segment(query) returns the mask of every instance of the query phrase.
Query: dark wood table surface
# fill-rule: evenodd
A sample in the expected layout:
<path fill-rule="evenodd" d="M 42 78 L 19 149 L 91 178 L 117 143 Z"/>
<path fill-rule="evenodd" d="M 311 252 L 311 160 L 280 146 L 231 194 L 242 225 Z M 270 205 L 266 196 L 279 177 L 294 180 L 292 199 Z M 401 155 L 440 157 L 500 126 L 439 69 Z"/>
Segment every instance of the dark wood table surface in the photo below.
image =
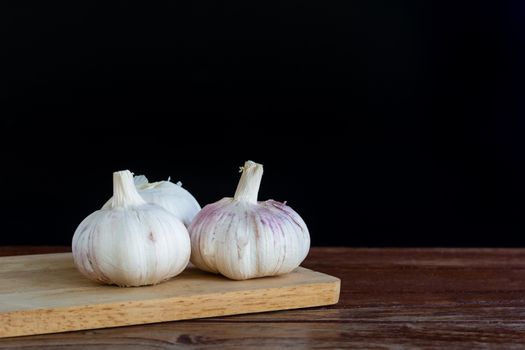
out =
<path fill-rule="evenodd" d="M 340 302 L 334 306 L 144 325 L 4 339 L 0 339 L 0 348 L 41 349 L 186 349 L 315 348 L 324 349 L 343 348 L 366 349 L 477 349 L 484 348 L 525 349 L 525 249 L 452 249 L 424 248 L 420 249 L 360 248 L 312 248 L 303 266 L 339 277 L 342 281 Z M 68 247 L 0 247 L 0 256 L 68 251 Z"/>

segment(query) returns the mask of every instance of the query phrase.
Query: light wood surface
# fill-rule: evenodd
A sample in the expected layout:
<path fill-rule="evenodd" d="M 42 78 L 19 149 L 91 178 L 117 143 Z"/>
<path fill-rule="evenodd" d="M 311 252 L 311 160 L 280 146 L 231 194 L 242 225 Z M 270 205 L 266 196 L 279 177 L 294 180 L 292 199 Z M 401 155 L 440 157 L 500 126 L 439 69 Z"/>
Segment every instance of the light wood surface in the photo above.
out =
<path fill-rule="evenodd" d="M 125 288 L 97 284 L 83 277 L 75 267 L 70 253 L 0 257 L 0 337 L 5 337 L 141 324 L 188 319 L 327 305 L 337 303 L 339 296 L 339 279 L 325 274 L 302 268 L 286 275 L 242 281 L 234 281 L 190 267 L 172 280 L 153 286 Z"/>

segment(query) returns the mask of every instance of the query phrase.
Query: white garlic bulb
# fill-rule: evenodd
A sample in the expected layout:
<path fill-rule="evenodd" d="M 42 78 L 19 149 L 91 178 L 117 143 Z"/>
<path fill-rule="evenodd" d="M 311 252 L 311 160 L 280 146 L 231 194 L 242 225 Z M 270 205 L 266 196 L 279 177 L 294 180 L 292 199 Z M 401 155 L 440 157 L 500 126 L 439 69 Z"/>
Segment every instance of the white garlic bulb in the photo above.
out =
<path fill-rule="evenodd" d="M 277 275 L 290 272 L 299 266 L 309 252 L 310 238 L 306 224 L 298 214 L 287 205 L 273 200 L 256 202 L 263 171 L 263 166 L 248 160 L 242 169 L 242 173 L 234 198 L 226 198 L 204 207 L 196 216 L 189 228 L 192 249 L 191 262 L 199 268 L 208 272 L 219 273 L 231 279 L 240 280 L 258 277 Z"/>
<path fill-rule="evenodd" d="M 177 217 L 188 227 L 195 216 L 201 209 L 200 205 L 190 192 L 183 188 L 181 182 L 174 184 L 168 180 L 151 183 L 149 183 L 147 178 L 143 175 L 133 177 L 134 179 L 135 185 L 141 197 L 147 202 L 159 205 Z M 111 204 L 112 198 L 102 207 L 107 209 Z"/>
<path fill-rule="evenodd" d="M 191 250 L 188 232 L 183 223 L 172 214 L 156 204 L 147 203 L 138 193 L 134 185 L 132 173 L 126 170 L 113 173 L 113 185 L 114 195 L 110 205 L 89 215 L 80 224 L 73 235 L 72 250 L 75 263 L 80 272 L 88 278 L 97 282 L 122 286 L 138 286 L 156 284 L 179 274 L 188 264 Z"/>

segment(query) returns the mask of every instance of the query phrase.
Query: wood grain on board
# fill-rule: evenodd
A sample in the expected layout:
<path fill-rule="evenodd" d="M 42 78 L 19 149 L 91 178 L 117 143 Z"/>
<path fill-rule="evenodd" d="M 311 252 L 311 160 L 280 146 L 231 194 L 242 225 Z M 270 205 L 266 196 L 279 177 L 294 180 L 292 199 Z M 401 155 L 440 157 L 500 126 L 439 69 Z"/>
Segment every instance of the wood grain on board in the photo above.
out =
<path fill-rule="evenodd" d="M 219 275 L 207 273 L 191 267 L 171 280 L 152 286 L 125 288 L 98 284 L 89 280 L 80 274 L 74 265 L 71 253 L 55 253 L 4 257 L 0 257 L 0 337 L 6 337 L 141 324 L 179 320 L 326 305 L 337 303 L 339 296 L 339 279 L 301 267 L 288 274 L 242 281 L 233 281 Z"/>

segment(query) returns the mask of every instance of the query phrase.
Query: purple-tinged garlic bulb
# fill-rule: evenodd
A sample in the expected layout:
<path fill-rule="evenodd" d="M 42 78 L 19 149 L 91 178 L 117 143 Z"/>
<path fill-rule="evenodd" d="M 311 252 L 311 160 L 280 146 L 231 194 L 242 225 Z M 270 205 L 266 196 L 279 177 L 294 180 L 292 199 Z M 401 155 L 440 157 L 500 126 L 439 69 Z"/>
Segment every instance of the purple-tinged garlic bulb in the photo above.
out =
<path fill-rule="evenodd" d="M 263 166 L 248 160 L 241 169 L 242 173 L 234 198 L 224 198 L 203 208 L 194 219 L 188 229 L 191 241 L 191 262 L 200 269 L 214 273 L 219 273 L 231 279 L 240 280 L 288 273 L 298 267 L 308 254 L 310 243 L 310 237 L 306 224 L 298 214 L 287 205 L 273 200 L 256 201 L 263 172 Z"/>
<path fill-rule="evenodd" d="M 96 282 L 121 286 L 138 286 L 156 284 L 180 274 L 188 264 L 191 250 L 188 232 L 182 221 L 159 205 L 147 203 L 137 192 L 131 171 L 126 170 L 113 173 L 113 199 L 108 206 L 91 214 L 80 223 L 73 236 L 72 247 L 74 261 L 81 274 Z"/>

